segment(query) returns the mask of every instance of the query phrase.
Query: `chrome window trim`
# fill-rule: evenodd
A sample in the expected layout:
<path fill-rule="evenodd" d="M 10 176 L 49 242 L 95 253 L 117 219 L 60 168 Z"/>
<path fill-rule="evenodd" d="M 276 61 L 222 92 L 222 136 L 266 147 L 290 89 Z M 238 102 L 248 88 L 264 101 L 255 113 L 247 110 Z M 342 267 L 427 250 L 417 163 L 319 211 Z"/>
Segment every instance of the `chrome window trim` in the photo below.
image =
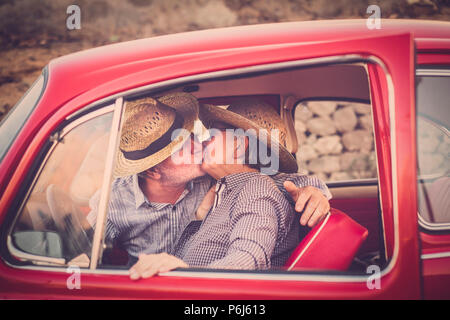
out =
<path fill-rule="evenodd" d="M 61 265 L 65 265 L 67 261 L 63 258 L 54 258 L 43 256 L 36 255 L 27 253 L 22 251 L 18 249 L 14 246 L 13 241 L 11 235 L 7 235 L 7 247 L 9 251 L 14 257 L 18 258 L 23 261 L 30 261 L 34 263 L 35 264 L 47 264 L 60 266 Z"/>
<path fill-rule="evenodd" d="M 381 67 L 386 77 L 388 89 L 388 100 L 390 115 L 391 153 L 392 158 L 391 164 L 393 188 L 394 248 L 393 255 L 388 264 L 381 272 L 381 278 L 390 273 L 397 261 L 399 248 L 398 201 L 396 194 L 397 188 L 397 167 L 395 133 L 395 99 L 393 82 L 389 71 L 381 59 L 374 56 L 365 56 L 357 54 L 351 54 L 328 57 L 316 58 L 252 66 L 205 73 L 177 78 L 156 83 L 120 92 L 86 106 L 75 113 L 79 114 L 89 110 L 108 100 L 113 100 L 121 97 L 125 99 L 131 95 L 152 91 L 159 91 L 188 82 L 211 80 L 223 77 L 262 72 L 278 71 L 282 69 L 316 66 L 333 63 L 337 64 L 358 62 L 375 64 Z M 159 275 L 164 277 L 209 278 L 217 278 L 251 280 L 302 281 L 357 283 L 366 284 L 371 275 L 355 275 L 349 274 L 337 275 L 284 273 L 277 274 L 261 272 L 257 273 L 242 273 L 230 271 L 188 271 L 176 270 Z M 128 270 L 108 269 L 81 269 L 81 273 L 87 274 L 118 275 L 129 276 Z M 21 269 L 38 270 L 43 270 L 55 272 L 65 272 L 65 268 L 29 266 L 13 266 Z"/>
<path fill-rule="evenodd" d="M 450 257 L 450 251 L 445 251 L 447 252 L 440 252 L 434 253 L 422 254 L 421 257 L 422 260 L 437 259 L 441 258 L 445 258 Z"/>
<path fill-rule="evenodd" d="M 324 274 L 326 271 L 320 274 L 289 272 L 281 270 L 278 274 L 276 271 L 260 271 L 252 273 L 248 272 L 240 272 L 241 270 L 232 271 L 226 270 L 217 270 L 209 269 L 204 271 L 176 269 L 175 270 L 159 274 L 158 277 L 178 277 L 191 278 L 214 279 L 227 279 L 250 280 L 285 281 L 303 281 L 326 282 L 351 283 L 366 283 L 371 275 L 359 275 L 345 274 L 341 275 L 337 274 Z M 88 268 L 80 268 L 80 274 L 85 275 L 104 275 L 125 276 L 129 277 L 129 271 L 121 269 L 98 269 L 92 270 Z M 60 273 L 66 273 L 68 265 L 64 266 L 33 265 L 23 266 L 9 265 L 18 269 L 34 271 L 42 271 Z M 140 283 L 136 282 L 137 286 Z"/>
<path fill-rule="evenodd" d="M 428 231 L 450 231 L 450 222 L 440 223 L 434 223 L 426 221 L 421 215 L 419 211 L 417 213 L 419 226 Z M 435 77 L 437 76 L 446 77 L 450 77 L 450 69 L 439 69 L 421 68 L 419 67 L 416 71 L 416 76 L 431 76 Z M 444 129 L 448 132 L 447 128 L 442 128 Z M 419 179 L 422 177 L 416 177 Z"/>
<path fill-rule="evenodd" d="M 425 220 L 421 215 L 419 211 L 417 213 L 418 218 L 418 222 L 420 226 L 421 227 L 428 231 L 443 231 L 450 230 L 450 223 L 431 223 Z"/>
<path fill-rule="evenodd" d="M 108 113 L 113 112 L 114 112 L 115 105 L 114 103 L 109 105 L 108 105 L 101 108 L 97 110 L 93 111 L 88 114 L 84 115 L 79 118 L 74 120 L 69 123 L 61 130 L 61 134 L 60 137 L 64 136 L 69 132 L 80 125 L 90 120 Z M 68 117 L 67 116 L 66 120 L 70 118 Z"/>
<path fill-rule="evenodd" d="M 416 76 L 450 76 L 450 69 L 440 69 L 422 68 L 419 66 L 416 71 Z"/>
<path fill-rule="evenodd" d="M 381 227 L 383 231 L 382 234 L 383 238 L 384 250 L 384 257 L 387 258 L 388 256 L 388 251 L 386 243 L 387 242 L 386 237 L 385 222 L 385 218 L 383 212 L 382 213 L 383 207 L 383 196 L 381 192 L 379 192 L 380 188 L 379 180 L 380 174 L 378 163 L 378 150 L 376 138 L 375 133 L 375 121 L 373 113 L 372 96 L 372 90 L 370 90 L 372 87 L 372 82 L 369 73 L 367 65 L 366 70 L 369 82 L 369 90 L 370 99 L 371 113 L 372 129 L 374 136 L 374 146 L 376 162 L 377 178 L 377 182 L 378 202 L 381 214 Z M 391 152 L 392 154 L 392 149 Z"/>
<path fill-rule="evenodd" d="M 116 156 L 120 139 L 121 128 L 121 124 L 124 108 L 123 98 L 121 97 L 115 100 L 114 112 L 109 139 L 109 142 L 105 162 L 104 174 L 102 184 L 100 197 L 97 217 L 93 239 L 90 263 L 90 269 L 95 270 L 102 255 L 102 250 L 104 242 L 104 231 L 106 223 L 106 219 L 109 200 L 110 191 L 113 177 L 112 173 L 115 165 Z"/>
<path fill-rule="evenodd" d="M 360 186 L 377 186 L 378 184 L 378 178 L 363 178 L 361 179 L 346 180 L 332 181 L 328 181 L 324 183 L 326 183 L 328 187 L 335 188 L 347 187 Z"/>
<path fill-rule="evenodd" d="M 391 272 L 398 259 L 399 247 L 399 219 L 398 214 L 399 210 L 398 191 L 397 155 L 396 127 L 395 120 L 396 122 L 395 101 L 395 88 L 393 82 L 392 77 L 387 68 L 379 58 L 371 56 L 373 62 L 381 67 L 386 77 L 386 82 L 388 94 L 388 104 L 390 125 L 391 159 L 392 194 L 393 204 L 392 208 L 393 212 L 394 232 L 394 241 L 393 254 L 386 268 L 382 270 L 381 275 L 382 277 Z M 385 217 L 382 210 L 382 206 L 380 204 L 383 227 L 384 229 L 384 221 Z M 386 238 L 384 238 L 385 247 L 386 249 Z M 385 232 L 383 232 L 383 236 L 385 237 Z M 380 194 L 380 202 L 381 200 L 381 192 Z M 378 171 L 378 164 L 377 169 Z"/>
<path fill-rule="evenodd" d="M 60 265 L 66 259 L 61 259 L 38 256 L 24 252 L 14 246 L 11 235 L 16 224 L 32 192 L 44 168 L 57 145 L 62 142 L 64 137 L 75 128 L 84 123 L 98 117 L 114 111 L 114 105 L 109 105 L 76 119 L 62 128 L 57 137 L 50 136 L 49 138 L 52 142 L 52 144 L 39 167 L 26 193 L 24 198 L 17 211 L 18 212 L 9 227 L 7 238 L 7 243 L 6 245 L 9 252 L 12 256 L 25 261 L 29 261 L 36 264 L 40 264 L 47 261 L 50 264 Z M 10 266 L 19 267 L 14 265 Z"/>

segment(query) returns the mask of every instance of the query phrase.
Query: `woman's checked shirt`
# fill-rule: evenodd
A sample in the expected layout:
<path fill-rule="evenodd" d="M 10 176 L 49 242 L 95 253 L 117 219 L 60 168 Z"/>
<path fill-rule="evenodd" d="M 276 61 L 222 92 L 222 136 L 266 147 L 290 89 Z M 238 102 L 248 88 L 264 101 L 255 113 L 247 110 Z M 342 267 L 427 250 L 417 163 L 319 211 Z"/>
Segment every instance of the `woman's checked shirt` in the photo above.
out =
<path fill-rule="evenodd" d="M 299 229 L 298 218 L 294 212 L 293 208 L 271 178 L 258 172 L 247 172 L 229 175 L 216 182 L 216 196 L 214 206 L 202 222 L 193 222 L 186 228 L 174 250 L 173 254 L 181 259 L 191 267 L 201 267 L 227 269 L 252 269 L 261 270 L 273 267 L 283 266 L 285 262 L 298 243 Z"/>

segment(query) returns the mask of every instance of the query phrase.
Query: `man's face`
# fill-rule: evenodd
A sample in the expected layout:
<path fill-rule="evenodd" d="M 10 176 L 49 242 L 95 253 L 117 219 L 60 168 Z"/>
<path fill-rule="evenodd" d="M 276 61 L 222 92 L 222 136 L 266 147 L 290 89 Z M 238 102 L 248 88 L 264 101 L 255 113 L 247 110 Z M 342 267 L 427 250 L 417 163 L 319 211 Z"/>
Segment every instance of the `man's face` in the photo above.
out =
<path fill-rule="evenodd" d="M 201 168 L 202 146 L 192 134 L 190 138 L 185 142 L 185 146 L 170 157 L 169 157 L 159 164 L 157 165 L 162 178 L 166 182 L 175 184 L 186 183 L 195 178 L 205 175 Z"/>

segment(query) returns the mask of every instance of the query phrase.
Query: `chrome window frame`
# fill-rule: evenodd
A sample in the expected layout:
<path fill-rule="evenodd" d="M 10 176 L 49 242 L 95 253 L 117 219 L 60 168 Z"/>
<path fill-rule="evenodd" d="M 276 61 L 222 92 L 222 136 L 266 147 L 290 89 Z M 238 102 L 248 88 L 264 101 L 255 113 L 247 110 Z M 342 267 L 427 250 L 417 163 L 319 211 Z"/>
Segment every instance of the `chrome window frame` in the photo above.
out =
<path fill-rule="evenodd" d="M 394 234 L 394 248 L 392 257 L 381 271 L 380 276 L 383 277 L 391 272 L 397 261 L 399 248 L 398 204 L 397 191 L 396 131 L 395 120 L 395 100 L 393 80 L 389 71 L 381 59 L 375 56 L 366 56 L 358 54 L 347 54 L 334 56 L 290 61 L 230 69 L 187 76 L 164 81 L 120 92 L 92 103 L 67 117 L 68 120 L 99 106 L 107 101 L 111 101 L 120 98 L 126 99 L 131 96 L 135 96 L 145 93 L 159 92 L 191 82 L 214 80 L 220 78 L 256 74 L 262 72 L 274 72 L 292 68 L 307 67 L 314 67 L 331 64 L 356 63 L 374 64 L 380 66 L 386 77 L 388 92 L 388 105 L 390 116 L 391 152 L 391 165 L 392 175 Z M 326 272 L 317 272 L 313 273 L 294 271 L 271 271 L 267 272 L 261 271 L 255 273 L 242 271 L 219 270 L 205 269 L 199 270 L 177 269 L 159 275 L 165 277 L 205 278 L 222 279 L 297 281 L 355 283 L 367 284 L 370 275 Z M 112 269 L 88 269 L 80 269 L 81 274 L 117 275 L 126 276 L 130 275 L 128 270 Z M 21 269 L 44 270 L 54 272 L 64 272 L 65 268 L 57 267 L 29 266 L 14 266 Z M 380 216 L 384 216 L 382 211 Z"/>
<path fill-rule="evenodd" d="M 116 154 L 117 154 L 119 145 L 121 128 L 121 122 L 124 111 L 123 97 L 120 97 L 115 100 L 114 111 L 111 128 L 104 172 L 96 223 L 93 239 L 90 263 L 90 269 L 95 270 L 102 256 L 102 250 L 104 246 L 104 238 L 105 236 L 104 231 L 106 224 L 106 219 L 109 200 L 110 191 L 113 177 L 112 173 L 115 166 Z"/>
<path fill-rule="evenodd" d="M 433 232 L 436 231 L 450 231 L 450 222 L 437 223 L 429 222 L 422 216 L 418 209 L 417 213 L 419 226 L 425 230 Z M 418 67 L 416 71 L 416 77 L 422 76 L 437 77 L 450 77 L 450 69 L 430 68 L 422 67 Z M 416 133 L 417 131 L 417 118 L 416 120 Z M 418 175 L 417 179 L 422 179 Z M 416 157 L 418 161 L 418 153 Z M 416 138 L 416 144 L 417 142 L 417 136 Z M 417 98 L 416 101 L 417 103 Z"/>

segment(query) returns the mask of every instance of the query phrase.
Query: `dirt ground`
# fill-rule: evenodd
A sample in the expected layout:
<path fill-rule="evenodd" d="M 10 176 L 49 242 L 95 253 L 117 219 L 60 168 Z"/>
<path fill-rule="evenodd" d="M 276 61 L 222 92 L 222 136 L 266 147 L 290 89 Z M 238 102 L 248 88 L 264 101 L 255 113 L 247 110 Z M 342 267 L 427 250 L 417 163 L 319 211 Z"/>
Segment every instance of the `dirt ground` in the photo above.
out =
<path fill-rule="evenodd" d="M 31 85 L 51 59 L 74 52 L 110 43 L 180 32 L 212 28 L 261 23 L 346 18 L 367 18 L 367 6 L 374 3 L 380 6 L 382 18 L 412 18 L 417 19 L 450 20 L 450 0 L 388 0 L 380 1 L 358 0 L 278 0 L 186 0 L 182 1 L 168 0 L 81 0 L 77 1 L 67 0 L 0 0 L 0 119 L 4 117 Z M 77 4 L 81 10 L 81 30 L 67 30 L 66 21 L 69 16 L 66 11 L 69 4 Z"/>

